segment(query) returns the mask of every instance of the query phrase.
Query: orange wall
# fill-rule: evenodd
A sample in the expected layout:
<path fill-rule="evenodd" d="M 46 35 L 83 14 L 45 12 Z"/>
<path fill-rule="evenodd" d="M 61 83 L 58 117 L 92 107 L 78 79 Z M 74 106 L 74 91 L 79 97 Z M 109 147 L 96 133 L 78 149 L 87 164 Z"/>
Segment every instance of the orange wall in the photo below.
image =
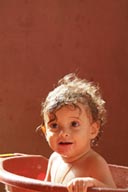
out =
<path fill-rule="evenodd" d="M 80 76 L 100 82 L 104 97 L 107 101 L 108 117 L 108 122 L 105 128 L 101 141 L 97 150 L 111 163 L 128 165 L 128 156 L 127 152 L 128 142 L 128 122 L 127 118 L 128 98 L 128 77 L 127 73 L 128 69 L 128 0 L 84 0 L 66 0 L 62 1 L 56 0 L 40 0 L 36 1 L 22 0 L 5 0 L 0 1 L 0 153 L 4 153 L 17 152 L 35 154 L 42 154 L 48 157 L 51 152 L 44 138 L 39 137 L 35 132 L 35 128 L 41 123 L 40 111 L 42 98 L 44 98 L 48 92 L 53 86 L 59 78 L 68 73 L 78 71 Z"/>

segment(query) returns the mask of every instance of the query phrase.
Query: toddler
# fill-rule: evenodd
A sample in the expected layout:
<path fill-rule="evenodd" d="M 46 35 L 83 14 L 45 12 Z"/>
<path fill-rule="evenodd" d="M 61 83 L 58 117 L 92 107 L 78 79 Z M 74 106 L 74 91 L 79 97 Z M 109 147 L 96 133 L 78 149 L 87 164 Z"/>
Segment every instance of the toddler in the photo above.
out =
<path fill-rule="evenodd" d="M 101 135 L 103 126 L 106 120 L 106 111 L 104 106 L 105 102 L 102 98 L 101 95 L 99 86 L 95 85 L 94 83 L 90 82 L 85 79 L 81 79 L 76 76 L 76 74 L 69 74 L 64 77 L 58 82 L 58 86 L 49 93 L 46 99 L 42 104 L 42 108 L 41 113 L 43 117 L 42 129 L 48 143 L 51 148 L 54 152 L 50 155 L 45 181 L 63 184 L 67 186 L 69 192 L 85 192 L 88 187 L 109 187 L 111 188 L 116 187 L 107 163 L 101 155 L 94 151 L 93 146 L 96 145 Z"/>

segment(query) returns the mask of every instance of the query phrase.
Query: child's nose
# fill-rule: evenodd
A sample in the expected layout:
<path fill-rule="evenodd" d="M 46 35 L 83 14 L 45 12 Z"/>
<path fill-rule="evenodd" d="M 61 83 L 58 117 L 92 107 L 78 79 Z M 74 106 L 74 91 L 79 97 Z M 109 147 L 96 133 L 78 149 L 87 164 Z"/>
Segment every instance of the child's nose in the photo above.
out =
<path fill-rule="evenodd" d="M 70 133 L 69 130 L 61 130 L 60 132 L 60 136 L 67 137 L 71 134 Z"/>

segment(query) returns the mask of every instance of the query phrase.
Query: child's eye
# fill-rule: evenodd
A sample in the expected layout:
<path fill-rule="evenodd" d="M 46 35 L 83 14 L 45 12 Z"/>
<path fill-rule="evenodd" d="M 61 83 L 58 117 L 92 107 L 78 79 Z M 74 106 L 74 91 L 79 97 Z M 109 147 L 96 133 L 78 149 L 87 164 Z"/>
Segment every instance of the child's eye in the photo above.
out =
<path fill-rule="evenodd" d="M 59 127 L 57 123 L 53 123 L 49 124 L 49 127 L 53 130 L 54 129 L 55 130 L 59 128 L 57 127 Z"/>
<path fill-rule="evenodd" d="M 80 125 L 79 122 L 75 121 L 73 121 L 72 123 L 71 121 L 71 126 L 74 127 L 78 127 Z"/>

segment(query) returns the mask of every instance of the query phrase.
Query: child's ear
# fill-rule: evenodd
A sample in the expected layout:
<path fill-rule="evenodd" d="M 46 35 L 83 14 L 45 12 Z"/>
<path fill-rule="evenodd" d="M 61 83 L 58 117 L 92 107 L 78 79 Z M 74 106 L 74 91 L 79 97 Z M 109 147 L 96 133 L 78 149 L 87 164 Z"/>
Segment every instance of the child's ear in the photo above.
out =
<path fill-rule="evenodd" d="M 46 131 L 46 127 L 42 125 L 41 128 L 42 131 L 45 137 L 46 141 L 48 141 Z"/>
<path fill-rule="evenodd" d="M 42 124 L 41 129 L 44 134 L 45 136 L 46 134 L 46 130 L 45 125 L 44 127 Z"/>
<path fill-rule="evenodd" d="M 91 132 L 91 139 L 93 139 L 98 135 L 100 127 L 100 123 L 97 121 L 98 122 L 94 122 L 92 123 Z"/>

